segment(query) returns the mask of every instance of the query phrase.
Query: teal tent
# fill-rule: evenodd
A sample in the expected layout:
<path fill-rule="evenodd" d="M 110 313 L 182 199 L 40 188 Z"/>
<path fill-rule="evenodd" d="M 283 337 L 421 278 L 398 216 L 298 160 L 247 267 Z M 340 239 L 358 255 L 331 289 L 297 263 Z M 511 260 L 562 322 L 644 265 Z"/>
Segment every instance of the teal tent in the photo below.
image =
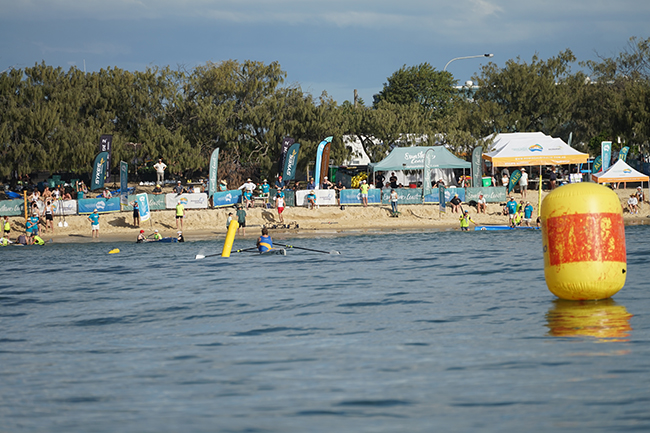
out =
<path fill-rule="evenodd" d="M 414 170 L 423 170 L 425 154 L 428 150 L 432 150 L 433 156 L 429 157 L 430 161 L 428 166 L 433 169 L 467 169 L 471 168 L 471 163 L 458 158 L 443 146 L 431 146 L 429 147 L 420 146 L 416 147 L 395 147 L 388 156 L 380 162 L 369 165 L 372 171 L 376 172 L 381 171 Z"/>

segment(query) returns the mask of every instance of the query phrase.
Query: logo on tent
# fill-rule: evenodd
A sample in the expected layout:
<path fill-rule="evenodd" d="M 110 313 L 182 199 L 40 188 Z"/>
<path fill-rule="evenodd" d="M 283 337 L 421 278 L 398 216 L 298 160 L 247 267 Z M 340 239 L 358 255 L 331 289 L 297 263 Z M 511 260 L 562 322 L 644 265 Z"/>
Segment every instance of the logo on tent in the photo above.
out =
<path fill-rule="evenodd" d="M 627 168 L 623 170 L 623 173 L 630 173 L 632 172 L 631 169 Z"/>
<path fill-rule="evenodd" d="M 539 144 L 535 144 L 531 146 L 530 145 L 529 150 L 532 152 L 541 152 L 543 151 L 543 147 Z"/>

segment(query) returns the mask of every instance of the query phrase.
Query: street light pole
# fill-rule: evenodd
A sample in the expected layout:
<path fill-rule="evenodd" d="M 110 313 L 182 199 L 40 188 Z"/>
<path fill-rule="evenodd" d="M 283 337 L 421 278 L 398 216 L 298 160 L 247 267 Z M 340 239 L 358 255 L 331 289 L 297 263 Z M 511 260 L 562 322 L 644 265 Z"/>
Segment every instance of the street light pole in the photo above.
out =
<path fill-rule="evenodd" d="M 476 55 L 470 56 L 466 56 L 454 58 L 452 59 L 448 62 L 447 63 L 443 69 L 443 71 L 447 71 L 446 70 L 450 63 L 451 63 L 456 60 L 478 58 L 484 57 L 489 58 L 493 57 L 493 56 L 492 52 L 488 54 Z"/>

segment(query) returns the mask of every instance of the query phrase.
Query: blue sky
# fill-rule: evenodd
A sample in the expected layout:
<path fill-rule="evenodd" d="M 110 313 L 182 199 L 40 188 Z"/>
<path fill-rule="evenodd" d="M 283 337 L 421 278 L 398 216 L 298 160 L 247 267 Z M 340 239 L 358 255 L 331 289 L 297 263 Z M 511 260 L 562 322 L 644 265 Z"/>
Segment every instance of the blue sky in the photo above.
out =
<path fill-rule="evenodd" d="M 495 53 L 491 61 L 500 66 L 517 57 L 529 62 L 535 53 L 545 60 L 570 47 L 579 60 L 597 59 L 597 54 L 607 57 L 615 56 L 626 47 L 630 36 L 649 38 L 650 2 L 638 0 L 575 0 L 571 1 L 473 0 L 404 0 L 396 1 L 374 0 L 0 0 L 0 72 L 11 67 L 24 68 L 42 62 L 67 69 L 72 65 L 92 72 L 109 66 L 130 70 L 143 70 L 148 66 L 194 67 L 208 61 L 239 60 L 278 61 L 288 76 L 285 84 L 296 84 L 317 98 L 324 90 L 337 101 L 352 100 L 355 88 L 368 106 L 392 73 L 404 65 L 410 66 L 428 62 L 440 70 L 453 57 Z M 456 60 L 447 68 L 461 84 L 470 79 L 488 59 Z"/>

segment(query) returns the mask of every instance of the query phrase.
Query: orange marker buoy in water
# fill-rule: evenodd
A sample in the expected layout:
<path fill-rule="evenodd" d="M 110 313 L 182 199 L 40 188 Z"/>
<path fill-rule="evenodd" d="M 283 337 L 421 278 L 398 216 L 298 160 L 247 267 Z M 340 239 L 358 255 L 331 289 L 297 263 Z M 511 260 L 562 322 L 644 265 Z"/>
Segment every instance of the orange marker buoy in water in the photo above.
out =
<path fill-rule="evenodd" d="M 627 268 L 626 258 L 625 235 L 621 204 L 617 195 L 608 188 L 592 183 L 578 183 L 563 186 L 553 191 L 543 200 L 541 213 L 545 279 L 549 290 L 561 299 L 572 300 L 595 300 L 609 298 L 618 292 L 625 284 Z"/>

